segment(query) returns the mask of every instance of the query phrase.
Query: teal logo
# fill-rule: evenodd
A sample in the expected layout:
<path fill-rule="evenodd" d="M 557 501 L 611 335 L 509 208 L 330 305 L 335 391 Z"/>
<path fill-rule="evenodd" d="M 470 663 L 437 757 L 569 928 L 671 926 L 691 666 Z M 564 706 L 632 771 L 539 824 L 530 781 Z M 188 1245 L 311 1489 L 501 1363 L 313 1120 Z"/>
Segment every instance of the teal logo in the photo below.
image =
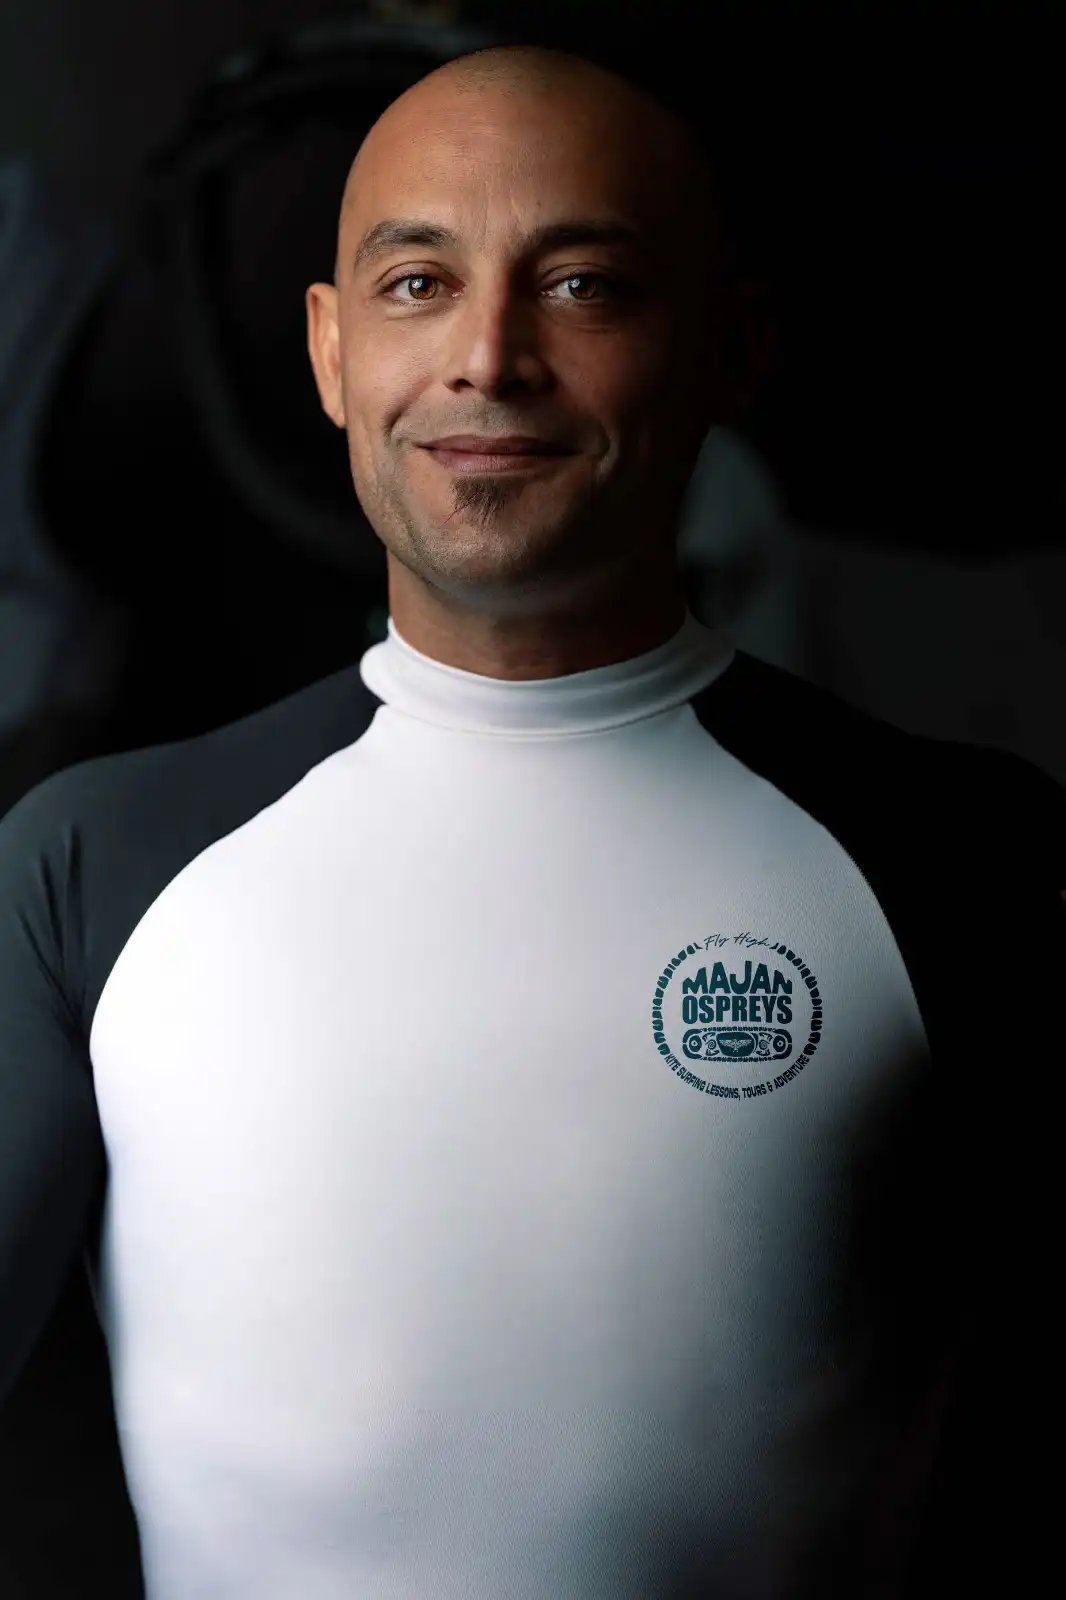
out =
<path fill-rule="evenodd" d="M 789 1086 L 811 1060 L 820 1043 L 823 1020 L 822 1000 L 815 975 L 802 956 L 786 944 L 748 931 L 731 935 L 716 933 L 688 945 L 671 957 L 659 976 L 652 1000 L 652 1033 L 656 1048 L 676 1075 L 701 1092 L 732 1099 L 753 1099 Z"/>

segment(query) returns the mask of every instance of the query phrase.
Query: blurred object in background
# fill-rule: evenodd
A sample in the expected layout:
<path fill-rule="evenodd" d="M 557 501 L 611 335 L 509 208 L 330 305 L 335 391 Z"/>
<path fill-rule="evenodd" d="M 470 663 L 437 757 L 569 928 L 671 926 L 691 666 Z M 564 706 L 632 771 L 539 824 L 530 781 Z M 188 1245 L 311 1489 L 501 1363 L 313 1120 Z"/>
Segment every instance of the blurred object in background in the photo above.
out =
<path fill-rule="evenodd" d="M 742 649 L 804 678 L 821 679 L 817 636 L 805 587 L 809 580 L 796 531 L 787 523 L 779 487 L 759 454 L 739 431 L 717 426 L 709 431 L 697 462 L 682 511 L 677 554 L 690 607 L 699 620 L 712 627 L 721 627 Z"/>
<path fill-rule="evenodd" d="M 34 454 L 58 371 L 87 307 L 115 263 L 116 246 L 109 229 L 55 182 L 45 180 L 25 159 L 0 158 L 0 813 L 57 761 L 88 748 L 115 692 L 124 642 L 123 614 L 82 573 L 72 568 L 53 545 L 33 493 Z"/>
<path fill-rule="evenodd" d="M 992 746 L 1023 756 L 1066 785 L 1066 548 L 1005 550 L 1001 554 L 971 559 L 818 536 L 788 521 L 779 484 L 751 443 L 729 429 L 713 429 L 704 444 L 683 510 L 678 557 L 691 609 L 703 622 L 723 628 L 740 648 L 822 686 L 871 714 L 917 734 Z"/>

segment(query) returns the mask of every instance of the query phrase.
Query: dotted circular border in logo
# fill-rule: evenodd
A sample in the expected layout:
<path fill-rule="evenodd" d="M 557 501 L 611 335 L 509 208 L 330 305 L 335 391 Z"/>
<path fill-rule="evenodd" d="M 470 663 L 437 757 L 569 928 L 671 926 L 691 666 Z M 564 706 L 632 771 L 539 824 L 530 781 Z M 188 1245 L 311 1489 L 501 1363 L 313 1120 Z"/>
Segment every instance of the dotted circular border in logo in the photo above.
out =
<path fill-rule="evenodd" d="M 679 1078 L 699 1091 L 725 1099 L 755 1099 L 784 1087 L 793 1081 L 811 1060 L 819 1044 L 823 1027 L 822 1003 L 816 977 L 811 969 L 795 951 L 781 941 L 764 947 L 771 953 L 779 955 L 795 967 L 810 993 L 812 1006 L 811 1029 L 806 1046 L 784 1071 L 758 1085 L 725 1085 L 701 1078 L 675 1053 L 666 1036 L 662 1010 L 663 998 L 676 973 L 692 955 L 707 955 L 707 945 L 700 941 L 687 945 L 670 959 L 658 977 L 652 1003 L 652 1030 L 656 1049 Z M 747 948 L 761 948 L 756 944 Z"/>

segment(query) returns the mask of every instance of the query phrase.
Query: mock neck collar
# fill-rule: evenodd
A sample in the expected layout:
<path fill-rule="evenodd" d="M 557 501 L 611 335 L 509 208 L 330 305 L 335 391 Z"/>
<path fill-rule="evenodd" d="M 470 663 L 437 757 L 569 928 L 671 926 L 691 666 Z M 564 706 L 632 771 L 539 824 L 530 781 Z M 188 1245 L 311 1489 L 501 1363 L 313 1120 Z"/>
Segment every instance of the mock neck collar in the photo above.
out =
<path fill-rule="evenodd" d="M 616 663 L 558 677 L 524 680 L 491 678 L 447 665 L 420 652 L 402 638 L 389 615 L 386 639 L 367 650 L 360 661 L 360 674 L 367 688 L 386 705 L 419 720 L 459 731 L 533 736 L 574 734 L 606 729 L 649 717 L 684 702 L 717 678 L 732 662 L 737 647 L 718 630 L 706 627 L 687 610 L 682 626 L 672 638 L 650 651 Z"/>

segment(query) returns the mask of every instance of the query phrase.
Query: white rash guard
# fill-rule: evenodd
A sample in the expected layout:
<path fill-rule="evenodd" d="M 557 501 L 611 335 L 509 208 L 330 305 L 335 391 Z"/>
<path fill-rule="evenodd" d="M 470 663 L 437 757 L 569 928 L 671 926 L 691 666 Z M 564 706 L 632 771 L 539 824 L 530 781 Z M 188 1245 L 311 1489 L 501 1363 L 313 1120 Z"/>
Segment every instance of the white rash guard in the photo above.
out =
<path fill-rule="evenodd" d="M 1018 1105 L 993 1087 L 1021 1051 L 1035 1071 L 1039 1028 L 1020 1041 L 1027 994 L 1065 972 L 1066 796 L 1019 757 L 909 735 L 742 651 L 689 615 L 677 636 L 645 656 L 561 678 L 505 682 L 442 666 L 390 634 L 349 668 L 241 721 L 186 741 L 89 760 L 45 780 L 0 822 L 0 1400 L 9 1392 L 69 1274 L 85 1255 L 109 1351 L 118 1431 L 151 1600 L 769 1600 L 854 1595 L 895 1539 L 900 1455 L 966 1320 L 996 1300 L 995 1206 L 972 1185 L 989 1132 Z"/>

